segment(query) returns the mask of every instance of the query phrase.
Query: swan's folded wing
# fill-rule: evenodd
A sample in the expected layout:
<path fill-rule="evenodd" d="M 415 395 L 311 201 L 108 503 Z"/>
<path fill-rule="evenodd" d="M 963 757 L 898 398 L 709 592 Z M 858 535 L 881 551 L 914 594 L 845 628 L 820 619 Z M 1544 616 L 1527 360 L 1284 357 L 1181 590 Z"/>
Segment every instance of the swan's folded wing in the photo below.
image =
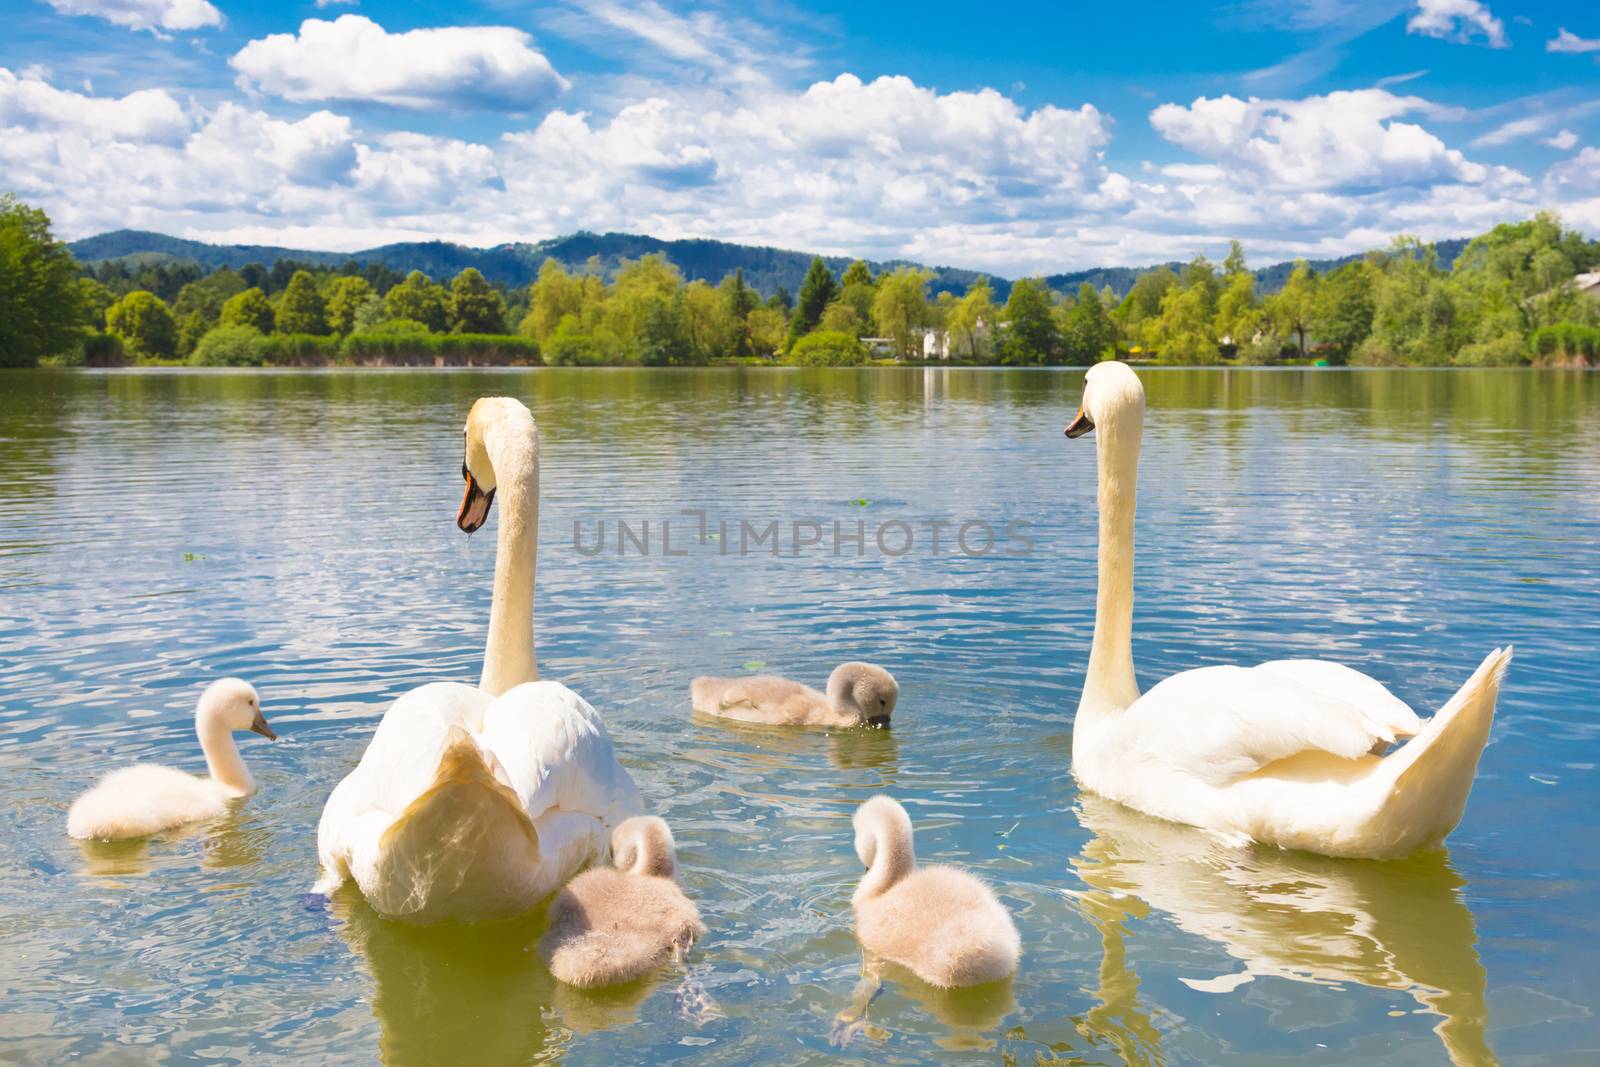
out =
<path fill-rule="evenodd" d="M 1400 738 L 1413 736 L 1422 728 L 1422 722 L 1411 707 L 1391 693 L 1384 685 L 1368 675 L 1337 662 L 1303 659 L 1271 661 L 1260 665 L 1255 670 L 1273 673 L 1330 697 L 1359 708 L 1379 727 L 1382 740 L 1392 742 Z"/>
<path fill-rule="evenodd" d="M 480 744 L 497 758 L 507 777 L 507 784 L 520 795 L 530 816 L 536 820 L 550 810 L 592 815 L 609 827 L 642 809 L 637 788 L 630 775 L 617 761 L 609 734 L 600 715 L 582 697 L 557 682 L 541 681 L 519 685 L 496 699 L 485 714 Z"/>
<path fill-rule="evenodd" d="M 433 784 L 453 726 L 464 728 L 480 722 L 491 698 L 472 686 L 438 682 L 409 691 L 387 709 L 357 766 L 337 785 L 325 805 L 318 829 L 319 854 L 324 870 L 318 889 L 328 891 L 347 875 L 357 854 L 374 853 L 379 837 L 402 811 Z"/>
<path fill-rule="evenodd" d="M 1180 673 L 1159 683 L 1122 714 L 1133 733 L 1128 742 L 1132 755 L 1180 771 L 1213 786 L 1225 785 L 1277 761 L 1314 750 L 1349 759 L 1361 758 L 1383 739 L 1380 727 L 1360 708 L 1277 673 L 1255 669 L 1218 666 Z"/>

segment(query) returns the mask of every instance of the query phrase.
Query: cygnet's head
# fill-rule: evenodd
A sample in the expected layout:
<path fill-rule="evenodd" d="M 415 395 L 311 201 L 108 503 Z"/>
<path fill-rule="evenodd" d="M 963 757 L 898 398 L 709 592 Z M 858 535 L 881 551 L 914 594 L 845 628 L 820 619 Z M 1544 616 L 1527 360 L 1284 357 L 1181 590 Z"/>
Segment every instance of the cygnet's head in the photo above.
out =
<path fill-rule="evenodd" d="M 856 723 L 880 726 L 888 726 L 897 702 L 899 691 L 898 683 L 889 672 L 878 666 L 861 662 L 846 662 L 833 670 L 828 683 L 828 695 L 837 708 L 857 715 Z"/>
<path fill-rule="evenodd" d="M 614 829 L 611 842 L 613 866 L 628 873 L 668 878 L 676 877 L 675 845 L 672 833 L 666 822 L 656 816 L 637 816 L 625 820 Z"/>
<path fill-rule="evenodd" d="M 872 869 L 880 850 L 903 854 L 909 859 L 913 849 L 913 828 L 908 815 L 902 805 L 889 796 L 880 794 L 863 803 L 854 814 L 852 822 L 855 833 L 855 850 L 864 867 Z"/>
<path fill-rule="evenodd" d="M 1077 438 L 1098 428 L 1107 431 L 1132 422 L 1136 416 L 1141 425 L 1145 401 L 1143 387 L 1138 377 L 1126 364 L 1116 361 L 1106 361 L 1093 366 L 1087 371 L 1079 412 L 1064 430 L 1067 438 Z"/>
<path fill-rule="evenodd" d="M 462 470 L 466 488 L 457 519 L 459 528 L 468 533 L 476 532 L 486 521 L 498 483 L 491 451 L 491 441 L 503 449 L 526 449 L 531 456 L 536 450 L 536 427 L 531 413 L 522 402 L 510 397 L 484 397 L 476 401 L 470 410 L 464 430 L 464 454 Z"/>
<path fill-rule="evenodd" d="M 202 695 L 197 708 L 196 718 L 198 724 L 219 723 L 231 732 L 249 730 L 275 741 L 277 736 L 264 717 L 257 692 L 253 686 L 237 678 L 224 678 L 210 684 Z"/>

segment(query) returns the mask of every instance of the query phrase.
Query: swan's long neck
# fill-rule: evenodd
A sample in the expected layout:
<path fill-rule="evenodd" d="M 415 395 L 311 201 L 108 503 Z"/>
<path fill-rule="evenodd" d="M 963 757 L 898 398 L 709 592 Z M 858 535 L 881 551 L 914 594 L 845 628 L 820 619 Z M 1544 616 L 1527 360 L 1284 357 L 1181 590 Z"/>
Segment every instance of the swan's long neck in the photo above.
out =
<path fill-rule="evenodd" d="M 234 795 L 246 795 L 255 792 L 255 783 L 238 750 L 232 731 L 220 717 L 202 712 L 197 716 L 196 730 L 206 761 L 210 778 Z"/>
<path fill-rule="evenodd" d="M 915 867 L 914 850 L 910 838 L 894 833 L 890 828 L 880 827 L 874 831 L 876 835 L 872 861 L 855 894 L 857 900 L 874 897 L 887 891 L 911 873 Z"/>
<path fill-rule="evenodd" d="M 484 442 L 494 469 L 500 513 L 491 613 L 480 689 L 496 697 L 517 685 L 538 679 L 534 647 L 533 614 L 538 535 L 539 469 L 536 434 L 518 431 L 492 434 Z"/>
<path fill-rule="evenodd" d="M 1128 404 L 1117 411 L 1117 418 L 1097 428 L 1099 536 L 1098 559 L 1098 586 L 1094 635 L 1080 708 L 1092 711 L 1123 710 L 1139 698 L 1132 657 L 1131 636 L 1133 595 L 1134 529 L 1137 472 L 1142 433 L 1142 404 Z"/>

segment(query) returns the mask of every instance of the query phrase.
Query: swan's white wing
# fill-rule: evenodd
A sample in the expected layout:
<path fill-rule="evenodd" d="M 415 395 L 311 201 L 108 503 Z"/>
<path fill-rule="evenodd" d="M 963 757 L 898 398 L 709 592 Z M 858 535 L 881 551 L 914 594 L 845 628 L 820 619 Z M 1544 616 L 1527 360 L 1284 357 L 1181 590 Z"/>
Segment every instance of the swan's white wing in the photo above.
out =
<path fill-rule="evenodd" d="M 1365 755 L 1383 738 L 1384 728 L 1358 707 L 1276 672 L 1220 665 L 1176 674 L 1153 687 L 1121 715 L 1123 728 L 1132 732 L 1125 740 L 1132 753 L 1215 786 L 1224 785 L 1273 762 L 1309 751 L 1321 751 L 1352 760 Z"/>
<path fill-rule="evenodd" d="M 495 756 L 507 777 L 507 784 L 519 794 L 530 817 L 538 822 L 546 812 L 557 811 L 590 815 L 610 828 L 621 820 L 642 810 L 636 784 L 617 760 L 603 719 L 587 701 L 560 683 L 541 681 L 516 686 L 495 700 L 484 715 L 480 745 Z"/>
<path fill-rule="evenodd" d="M 407 692 L 387 709 L 357 767 L 338 784 L 326 804 L 319 824 L 318 846 L 323 872 L 316 889 L 329 892 L 352 872 L 358 857 L 375 858 L 379 837 L 402 811 L 432 784 L 453 724 L 476 731 L 492 698 L 474 687 L 452 683 L 433 683 Z"/>
<path fill-rule="evenodd" d="M 1390 743 L 1398 738 L 1414 736 L 1421 728 L 1422 722 L 1411 707 L 1391 693 L 1384 685 L 1368 675 L 1336 662 L 1304 659 L 1270 661 L 1259 665 L 1255 670 L 1273 673 L 1360 709 L 1394 736 L 1382 738 Z"/>

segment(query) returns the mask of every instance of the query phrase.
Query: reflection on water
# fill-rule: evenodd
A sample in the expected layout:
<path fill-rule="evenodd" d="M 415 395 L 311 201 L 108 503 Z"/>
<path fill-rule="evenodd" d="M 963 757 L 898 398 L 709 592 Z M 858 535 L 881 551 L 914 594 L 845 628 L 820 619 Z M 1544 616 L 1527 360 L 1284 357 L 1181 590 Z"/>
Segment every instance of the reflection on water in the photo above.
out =
<path fill-rule="evenodd" d="M 372 1008 L 382 1029 L 380 1053 L 387 1064 L 500 1063 L 558 1062 L 567 1037 L 551 1009 L 557 984 L 539 960 L 535 947 L 544 927 L 543 911 L 515 920 L 478 924 L 445 924 L 424 927 L 388 921 L 377 915 L 357 893 L 346 887 L 329 903 L 341 937 L 362 960 L 373 983 Z M 596 1013 L 580 1012 L 586 1022 Z M 621 1022 L 629 1005 L 623 1005 Z"/>
<path fill-rule="evenodd" d="M 1486 1039 L 1485 970 L 1479 959 L 1474 919 L 1461 897 L 1463 881 L 1443 851 L 1425 852 L 1402 861 L 1376 862 L 1342 860 L 1264 848 L 1235 848 L 1193 829 L 1151 819 L 1092 794 L 1084 794 L 1078 808 L 1081 823 L 1094 834 L 1072 864 L 1092 890 L 1082 904 L 1106 942 L 1096 1014 L 1131 1040 L 1114 1042 L 1129 1062 L 1161 1062 L 1157 1035 L 1136 1007 L 1137 980 L 1125 959 L 1123 920 L 1146 905 L 1168 916 L 1181 930 L 1211 940 L 1244 966 L 1244 971 L 1181 981 L 1195 989 L 1226 995 L 1252 979 L 1277 978 L 1330 985 L 1350 983 L 1405 992 L 1441 1019 L 1435 1029 L 1455 1067 L 1483 1067 L 1497 1063 Z"/>
<path fill-rule="evenodd" d="M 389 1062 L 833 1063 L 830 1027 L 861 973 L 849 898 L 860 876 L 849 816 L 871 794 L 889 790 L 912 810 L 920 855 L 974 869 L 1013 912 L 1025 943 L 1021 970 L 1002 996 L 946 996 L 889 973 L 867 1017 L 887 1038 L 856 1037 L 845 1059 L 902 1063 L 1357 1063 L 1506 1062 L 1563 1067 L 1600 1043 L 1600 989 L 1592 980 L 1600 851 L 1590 846 L 1600 753 L 1593 668 L 1600 623 L 1600 374 L 1466 371 L 1144 371 L 1150 407 L 1141 471 L 1136 658 L 1145 681 L 1211 663 L 1322 655 L 1370 672 L 1419 709 L 1445 700 L 1486 649 L 1513 641 L 1519 651 L 1451 858 L 1367 867 L 1253 853 L 1236 857 L 1079 817 L 1067 756 L 1094 610 L 1094 453 L 1059 436 L 1082 391 L 1078 370 L 580 370 L 503 371 L 9 373 L 0 377 L 0 1025 L 0 1061 Z M 485 393 L 526 399 L 542 428 L 539 664 L 600 709 L 651 810 L 673 825 L 684 886 L 709 925 L 689 969 L 599 997 L 557 987 L 537 960 L 538 923 L 462 931 L 387 927 L 350 900 L 311 906 L 316 826 L 327 793 L 357 762 L 382 708 L 414 685 L 479 676 L 494 559 L 493 528 L 468 540 L 456 530 L 462 415 Z M 261 791 L 219 822 L 125 846 L 81 848 L 62 833 L 70 799 L 113 767 L 144 760 L 199 771 L 192 719 L 198 683 L 225 673 L 255 681 L 283 740 L 246 752 Z M 841 523 L 1025 522 L 1037 549 L 1028 557 L 805 552 L 580 555 L 572 525 L 673 519 L 692 507 L 729 520 Z M 688 681 L 758 661 L 789 677 L 820 679 L 853 658 L 885 663 L 905 687 L 892 730 L 794 731 L 695 720 Z"/>

